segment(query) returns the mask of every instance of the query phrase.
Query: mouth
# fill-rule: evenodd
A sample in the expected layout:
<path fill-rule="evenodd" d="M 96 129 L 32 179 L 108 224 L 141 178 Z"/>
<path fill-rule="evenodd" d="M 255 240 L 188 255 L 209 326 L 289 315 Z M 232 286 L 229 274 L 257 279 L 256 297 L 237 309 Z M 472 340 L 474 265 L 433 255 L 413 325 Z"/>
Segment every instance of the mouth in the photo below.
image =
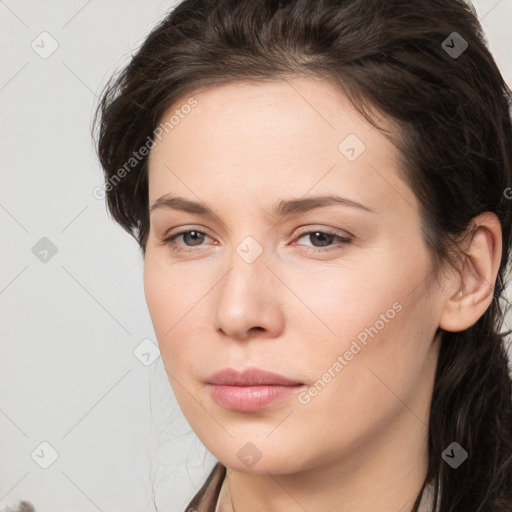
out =
<path fill-rule="evenodd" d="M 206 380 L 206 388 L 215 402 L 226 409 L 242 412 L 248 412 L 260 410 L 272 404 L 290 397 L 296 393 L 305 384 L 275 373 L 254 368 L 250 368 L 241 372 L 228 368 L 215 373 Z"/>

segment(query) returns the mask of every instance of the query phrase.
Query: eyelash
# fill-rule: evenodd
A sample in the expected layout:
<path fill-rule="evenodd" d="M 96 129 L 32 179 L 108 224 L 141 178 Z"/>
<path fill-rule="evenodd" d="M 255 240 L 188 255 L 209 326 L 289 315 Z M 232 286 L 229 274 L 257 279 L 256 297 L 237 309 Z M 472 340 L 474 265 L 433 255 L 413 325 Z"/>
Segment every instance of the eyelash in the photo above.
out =
<path fill-rule="evenodd" d="M 339 242 L 332 246 L 328 246 L 324 249 L 320 248 L 310 247 L 307 250 L 311 252 L 322 253 L 337 249 L 352 242 L 352 237 L 345 237 L 328 230 L 311 230 L 300 233 L 297 237 L 298 240 L 306 235 L 319 233 L 335 237 Z M 177 253 L 188 253 L 197 251 L 193 248 L 180 248 L 175 244 L 175 239 L 185 234 L 193 232 L 208 236 L 203 231 L 192 229 L 179 232 L 163 240 L 169 247 L 173 251 Z"/>

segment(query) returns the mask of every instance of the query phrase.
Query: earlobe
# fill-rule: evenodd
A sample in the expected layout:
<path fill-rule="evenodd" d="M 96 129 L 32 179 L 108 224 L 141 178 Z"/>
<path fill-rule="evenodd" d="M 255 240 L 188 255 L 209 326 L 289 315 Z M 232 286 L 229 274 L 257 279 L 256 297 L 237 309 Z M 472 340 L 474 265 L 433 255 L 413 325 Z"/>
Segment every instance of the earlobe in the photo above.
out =
<path fill-rule="evenodd" d="M 502 235 L 500 222 L 496 215 L 489 212 L 485 212 L 474 218 L 474 231 L 470 241 L 465 244 L 463 261 L 458 273 L 458 278 L 450 283 L 439 321 L 439 325 L 443 330 L 455 332 L 461 331 L 473 326 L 489 307 L 493 299 L 494 286 L 501 261 L 502 243 Z"/>

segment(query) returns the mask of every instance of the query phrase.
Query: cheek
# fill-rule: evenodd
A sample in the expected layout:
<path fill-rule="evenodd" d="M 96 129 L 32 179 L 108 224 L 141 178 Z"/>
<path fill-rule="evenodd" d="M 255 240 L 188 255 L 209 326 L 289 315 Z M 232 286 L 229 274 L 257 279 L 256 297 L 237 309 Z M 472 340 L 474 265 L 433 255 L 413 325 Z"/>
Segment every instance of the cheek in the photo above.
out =
<path fill-rule="evenodd" d="M 304 396 L 304 403 L 310 399 L 318 419 L 327 412 L 336 414 L 337 408 L 330 407 L 329 403 L 338 405 L 347 412 L 349 408 L 355 416 L 360 414 L 369 421 L 376 411 L 401 405 L 395 394 L 406 400 L 414 391 L 416 382 L 421 378 L 436 325 L 433 315 L 426 313 L 433 308 L 423 286 L 415 287 L 420 278 L 411 276 L 423 276 L 424 263 L 419 256 L 414 262 L 405 262 L 398 270 L 394 258 L 380 259 L 380 264 L 368 265 L 369 272 L 363 272 L 355 266 L 338 273 L 332 272 L 301 277 L 296 283 L 298 294 L 316 315 L 305 314 L 303 308 L 290 320 L 290 324 L 299 326 L 299 330 L 308 346 L 306 351 L 298 347 L 303 362 L 307 361 L 309 381 L 317 384 L 310 397 Z"/>
<path fill-rule="evenodd" d="M 207 301 L 205 295 L 210 287 L 199 277 L 201 273 L 196 271 L 190 266 L 170 265 L 163 254 L 153 254 L 148 250 L 144 265 L 144 290 L 146 302 L 160 350 L 163 363 L 168 373 L 185 378 L 191 367 L 196 365 L 198 356 L 201 352 L 200 341 L 204 341 L 205 325 Z"/>
<path fill-rule="evenodd" d="M 163 359 L 166 364 L 166 355 L 172 347 L 171 341 L 175 335 L 175 331 L 180 327 L 180 319 L 184 317 L 186 312 L 184 305 L 188 302 L 187 295 L 188 288 L 184 287 L 178 273 L 170 267 L 161 263 L 160 259 L 148 251 L 144 265 L 144 288 L 145 298 Z"/>
<path fill-rule="evenodd" d="M 146 301 L 155 331 L 157 337 L 160 341 L 165 333 L 171 326 L 171 319 L 169 313 L 173 311 L 173 303 L 168 301 L 175 300 L 175 292 L 173 282 L 164 270 L 159 266 L 152 255 L 148 251 L 144 265 L 144 292 Z"/>
<path fill-rule="evenodd" d="M 316 352 L 311 362 L 315 367 L 316 374 L 310 388 L 303 395 L 297 409 L 305 426 L 311 431 L 321 431 L 323 440 L 319 441 L 328 452 L 334 444 L 340 447 L 354 446 L 355 441 L 363 443 L 377 433 L 404 411 L 404 402 L 419 415 L 423 415 L 420 405 L 415 405 L 415 396 L 424 376 L 424 363 L 428 346 L 425 332 L 418 336 L 419 329 L 410 318 L 411 311 L 410 304 L 403 304 L 403 309 L 379 330 L 380 324 L 375 328 L 375 320 L 370 320 L 370 316 L 359 318 L 367 324 L 360 332 L 365 333 L 366 343 L 362 343 L 356 336 L 340 338 L 337 344 L 330 344 L 330 351 L 326 349 Z"/>
<path fill-rule="evenodd" d="M 400 305 L 395 305 L 403 295 L 400 282 L 384 267 L 378 265 L 379 259 L 366 262 L 357 261 L 345 261 L 334 266 L 325 264 L 320 268 L 318 263 L 305 265 L 300 271 L 291 267 L 282 272 L 283 281 L 290 284 L 291 291 L 282 289 L 280 303 L 288 313 L 289 325 L 291 329 L 300 327 L 302 341 L 307 347 L 308 353 L 314 347 L 313 359 L 327 357 L 337 350 L 341 354 L 350 348 L 351 341 L 359 336 L 363 343 L 369 336 L 365 329 L 372 327 L 377 321 L 378 331 L 387 330 L 388 323 L 393 322 Z M 384 322 L 380 317 L 384 314 Z"/>

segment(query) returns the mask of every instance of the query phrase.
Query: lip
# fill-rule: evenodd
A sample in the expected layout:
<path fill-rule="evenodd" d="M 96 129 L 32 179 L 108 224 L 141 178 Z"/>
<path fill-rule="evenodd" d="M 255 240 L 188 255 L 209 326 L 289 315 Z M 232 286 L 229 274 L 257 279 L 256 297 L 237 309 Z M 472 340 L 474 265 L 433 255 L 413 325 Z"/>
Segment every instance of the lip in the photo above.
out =
<path fill-rule="evenodd" d="M 230 368 L 226 368 L 210 376 L 206 381 L 207 389 L 215 401 L 224 408 L 242 412 L 249 412 L 259 410 L 294 394 L 305 384 L 281 375 L 256 368 L 249 368 L 241 372 Z"/>
<path fill-rule="evenodd" d="M 207 384 L 234 386 L 261 386 L 265 385 L 286 386 L 292 386 L 304 383 L 299 381 L 290 379 L 279 374 L 252 367 L 246 369 L 241 372 L 231 368 L 225 368 L 211 375 L 206 381 Z"/>

